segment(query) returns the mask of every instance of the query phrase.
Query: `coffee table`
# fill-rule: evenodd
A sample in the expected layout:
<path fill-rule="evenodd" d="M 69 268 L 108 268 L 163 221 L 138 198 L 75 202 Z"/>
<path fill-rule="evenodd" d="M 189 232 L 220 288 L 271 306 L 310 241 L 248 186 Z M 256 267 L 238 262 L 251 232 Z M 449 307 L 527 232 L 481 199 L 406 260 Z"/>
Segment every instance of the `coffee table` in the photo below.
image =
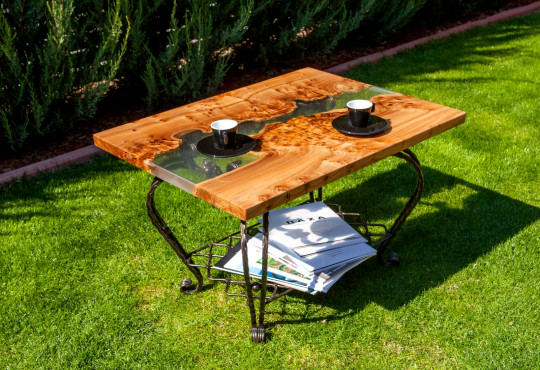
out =
<path fill-rule="evenodd" d="M 196 278 L 196 285 L 188 278 L 183 280 L 181 290 L 187 294 L 200 291 L 203 285 L 201 269 L 206 270 L 208 280 L 225 282 L 227 295 L 244 297 L 247 301 L 251 319 L 251 339 L 258 342 L 265 341 L 264 319 L 265 305 L 293 290 L 266 280 L 268 247 L 268 212 L 306 194 L 309 202 L 322 199 L 322 188 L 336 180 L 390 156 L 396 156 L 408 162 L 416 171 L 418 179 L 412 195 L 401 213 L 391 226 L 369 224 L 362 219 L 353 223 L 377 250 L 377 259 L 382 264 L 391 265 L 399 262 L 393 255 L 387 262 L 385 254 L 388 245 L 421 197 L 424 181 L 419 161 L 409 148 L 464 122 L 466 113 L 455 109 L 310 68 L 305 68 L 287 74 L 160 113 L 95 134 L 95 145 L 155 176 L 147 196 L 147 211 L 152 223 Z M 154 201 L 154 192 L 163 180 L 240 219 L 240 230 L 204 247 L 188 253 L 157 212 Z M 238 134 L 255 140 L 255 148 L 247 153 L 233 157 L 217 158 L 201 154 L 196 144 L 211 135 L 210 123 L 225 118 L 239 121 Z M 332 125 L 333 120 L 346 114 L 346 102 L 354 99 L 368 99 L 375 103 L 374 115 L 387 121 L 387 127 L 376 134 L 368 136 L 347 135 L 336 130 Z M 219 248 L 230 249 L 239 242 L 241 246 L 244 270 L 243 280 L 234 280 L 232 276 L 216 277 L 212 274 L 214 262 L 224 255 L 217 252 Z M 247 265 L 247 237 L 258 228 L 263 228 L 262 279 L 254 279 L 249 276 Z M 337 212 L 342 217 L 359 216 L 359 213 L 345 213 L 339 206 Z M 230 287 L 240 283 L 244 292 L 234 293 Z M 262 226 L 252 219 L 262 216 Z M 259 300 L 258 316 L 255 307 L 255 299 Z"/>

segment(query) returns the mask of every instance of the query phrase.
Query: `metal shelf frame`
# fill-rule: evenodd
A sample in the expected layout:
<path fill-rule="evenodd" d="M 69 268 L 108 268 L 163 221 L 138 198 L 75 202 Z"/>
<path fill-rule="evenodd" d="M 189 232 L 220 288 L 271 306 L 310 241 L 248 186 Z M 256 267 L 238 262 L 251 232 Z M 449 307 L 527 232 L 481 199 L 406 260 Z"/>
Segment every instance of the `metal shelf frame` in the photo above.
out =
<path fill-rule="evenodd" d="M 182 282 L 180 289 L 184 294 L 191 294 L 201 291 L 204 281 L 201 269 L 206 269 L 206 276 L 209 281 L 224 282 L 226 295 L 244 298 L 248 306 L 251 320 L 251 339 L 256 342 L 263 342 L 267 339 L 264 327 L 265 306 L 269 303 L 289 293 L 295 289 L 267 281 L 268 257 L 268 212 L 262 215 L 263 224 L 258 223 L 248 226 L 246 221 L 241 220 L 240 230 L 221 239 L 188 253 L 161 217 L 155 207 L 154 196 L 155 190 L 164 181 L 159 178 L 155 177 L 150 187 L 146 200 L 147 213 L 153 225 L 171 247 L 193 275 L 196 280 L 194 285 L 191 278 L 185 278 Z M 419 160 L 408 148 L 393 156 L 404 160 L 413 167 L 417 175 L 416 187 L 405 206 L 390 228 L 382 224 L 371 224 L 365 221 L 362 214 L 343 212 L 341 205 L 330 204 L 341 218 L 355 217 L 361 221 L 348 223 L 357 229 L 368 240 L 368 244 L 377 249 L 377 259 L 379 264 L 387 266 L 399 266 L 399 260 L 396 253 L 389 253 L 388 259 L 385 259 L 385 253 L 390 243 L 420 200 L 424 186 L 424 179 L 422 170 Z M 237 244 L 241 244 L 244 272 L 242 280 L 234 279 L 232 273 L 225 273 L 227 277 L 217 277 L 212 274 L 214 263 L 225 255 L 219 251 L 227 251 Z M 262 272 L 261 279 L 255 279 L 249 276 L 247 252 L 247 245 L 248 235 L 257 233 L 262 226 L 263 237 Z M 322 201 L 322 188 L 319 188 L 316 197 L 314 192 L 309 192 L 309 198 L 306 202 Z M 245 293 L 231 293 L 231 286 L 242 285 L 245 289 Z M 205 260 L 204 264 L 195 262 L 194 258 Z M 259 300 L 258 315 L 255 306 L 255 300 Z M 372 232 L 375 228 L 379 232 Z"/>

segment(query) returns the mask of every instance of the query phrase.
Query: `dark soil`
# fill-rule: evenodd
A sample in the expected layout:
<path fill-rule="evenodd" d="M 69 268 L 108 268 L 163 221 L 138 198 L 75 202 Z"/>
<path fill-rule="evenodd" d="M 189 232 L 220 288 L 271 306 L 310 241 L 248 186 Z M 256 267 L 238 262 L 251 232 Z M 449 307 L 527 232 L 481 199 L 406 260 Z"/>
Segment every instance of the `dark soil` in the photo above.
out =
<path fill-rule="evenodd" d="M 406 27 L 377 45 L 369 47 L 364 46 L 341 48 L 324 57 L 305 61 L 302 65 L 292 65 L 285 68 L 264 66 L 246 69 L 236 68 L 231 70 L 220 88 L 220 93 L 241 87 L 303 67 L 311 67 L 322 70 L 367 55 L 385 50 L 413 40 L 439 32 L 467 22 L 485 18 L 501 11 L 534 3 L 536 0 L 515 0 L 507 3 L 499 9 L 477 11 L 458 21 L 446 22 L 436 26 L 428 25 L 417 22 Z M 69 134 L 43 139 L 31 146 L 31 150 L 24 151 L 16 154 L 4 155 L 0 159 L 0 173 L 6 172 L 40 161 L 60 155 L 93 144 L 92 134 L 147 116 L 149 114 L 140 102 L 135 103 L 127 97 L 113 92 L 109 98 L 104 100 L 96 117 L 73 128 Z"/>

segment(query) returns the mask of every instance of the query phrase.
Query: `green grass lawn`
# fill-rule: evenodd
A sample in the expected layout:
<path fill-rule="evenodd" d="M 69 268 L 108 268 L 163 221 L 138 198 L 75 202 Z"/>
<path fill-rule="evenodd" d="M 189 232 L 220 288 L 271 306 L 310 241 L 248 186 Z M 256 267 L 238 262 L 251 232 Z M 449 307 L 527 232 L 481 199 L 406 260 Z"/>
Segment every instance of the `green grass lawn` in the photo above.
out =
<path fill-rule="evenodd" d="M 426 186 L 423 198 L 390 247 L 401 255 L 401 267 L 392 270 L 378 266 L 373 259 L 346 274 L 328 293 L 315 296 L 295 293 L 270 304 L 267 311 L 269 342 L 260 345 L 249 341 L 249 314 L 243 299 L 226 297 L 221 284 L 207 284 L 201 293 L 188 297 L 179 291 L 180 282 L 190 274 L 147 219 L 144 201 L 152 176 L 110 156 L 54 173 L 19 182 L 0 190 L 0 368 L 138 368 L 402 368 L 406 367 L 481 368 L 540 368 L 540 170 L 540 133 L 538 127 L 540 87 L 540 13 L 463 33 L 351 71 L 347 77 L 467 111 L 467 123 L 412 148 L 423 164 Z M 389 222 L 397 215 L 414 186 L 414 171 L 394 157 L 333 183 L 325 189 L 326 201 L 347 204 L 347 209 L 362 211 L 370 221 Z M 240 222 L 166 183 L 156 191 L 156 206 L 188 251 L 238 229 Z"/>

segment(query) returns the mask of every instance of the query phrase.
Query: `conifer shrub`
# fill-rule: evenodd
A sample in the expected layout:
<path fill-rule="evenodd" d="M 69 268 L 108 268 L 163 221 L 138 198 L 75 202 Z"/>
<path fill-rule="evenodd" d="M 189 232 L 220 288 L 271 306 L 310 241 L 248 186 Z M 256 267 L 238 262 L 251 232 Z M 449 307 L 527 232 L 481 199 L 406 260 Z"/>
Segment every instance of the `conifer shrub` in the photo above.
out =
<path fill-rule="evenodd" d="M 105 1 L 78 1 L 76 5 L 73 0 L 4 1 L 0 8 L 0 140 L 1 148 L 20 149 L 29 139 L 64 130 L 95 114 L 97 105 L 112 84 L 127 46 L 128 25 L 124 23 L 120 15 L 122 0 Z"/>
<path fill-rule="evenodd" d="M 178 103 L 200 98 L 209 94 L 219 86 L 231 65 L 235 49 L 245 35 L 254 0 L 233 0 L 225 2 L 211 2 L 204 0 L 190 0 L 184 3 L 185 9 L 175 0 L 169 15 L 170 19 L 166 24 L 167 28 L 160 39 L 155 37 L 151 45 L 155 49 L 148 47 L 145 68 L 141 73 L 147 92 L 145 101 L 149 109 L 159 104 Z"/>
<path fill-rule="evenodd" d="M 361 2 L 357 2 L 361 6 L 348 7 L 345 0 L 322 0 L 318 1 L 300 0 L 292 2 L 285 0 L 272 0 L 263 2 L 257 2 L 249 20 L 248 31 L 242 46 L 238 51 L 240 60 L 248 65 L 256 63 L 273 64 L 285 64 L 298 61 L 318 53 L 324 54 L 333 49 L 340 40 L 359 26 L 363 18 Z"/>
<path fill-rule="evenodd" d="M 362 46 L 370 46 L 380 42 L 390 35 L 397 32 L 409 22 L 425 4 L 426 0 L 364 0 L 360 2 L 349 0 L 346 5 L 350 8 L 357 8 L 361 11 L 362 20 L 356 29 L 350 32 L 338 43 L 337 47 L 346 47 L 347 45 Z"/>
<path fill-rule="evenodd" d="M 378 39 L 402 27 L 422 6 L 426 0 L 322 0 L 318 1 L 300 0 L 292 2 L 285 0 L 274 0 L 257 3 L 251 17 L 249 27 L 243 47 L 239 52 L 239 59 L 247 64 L 260 63 L 275 65 L 297 63 L 309 57 L 328 54 L 341 42 L 351 42 L 363 41 L 367 38 Z"/>

